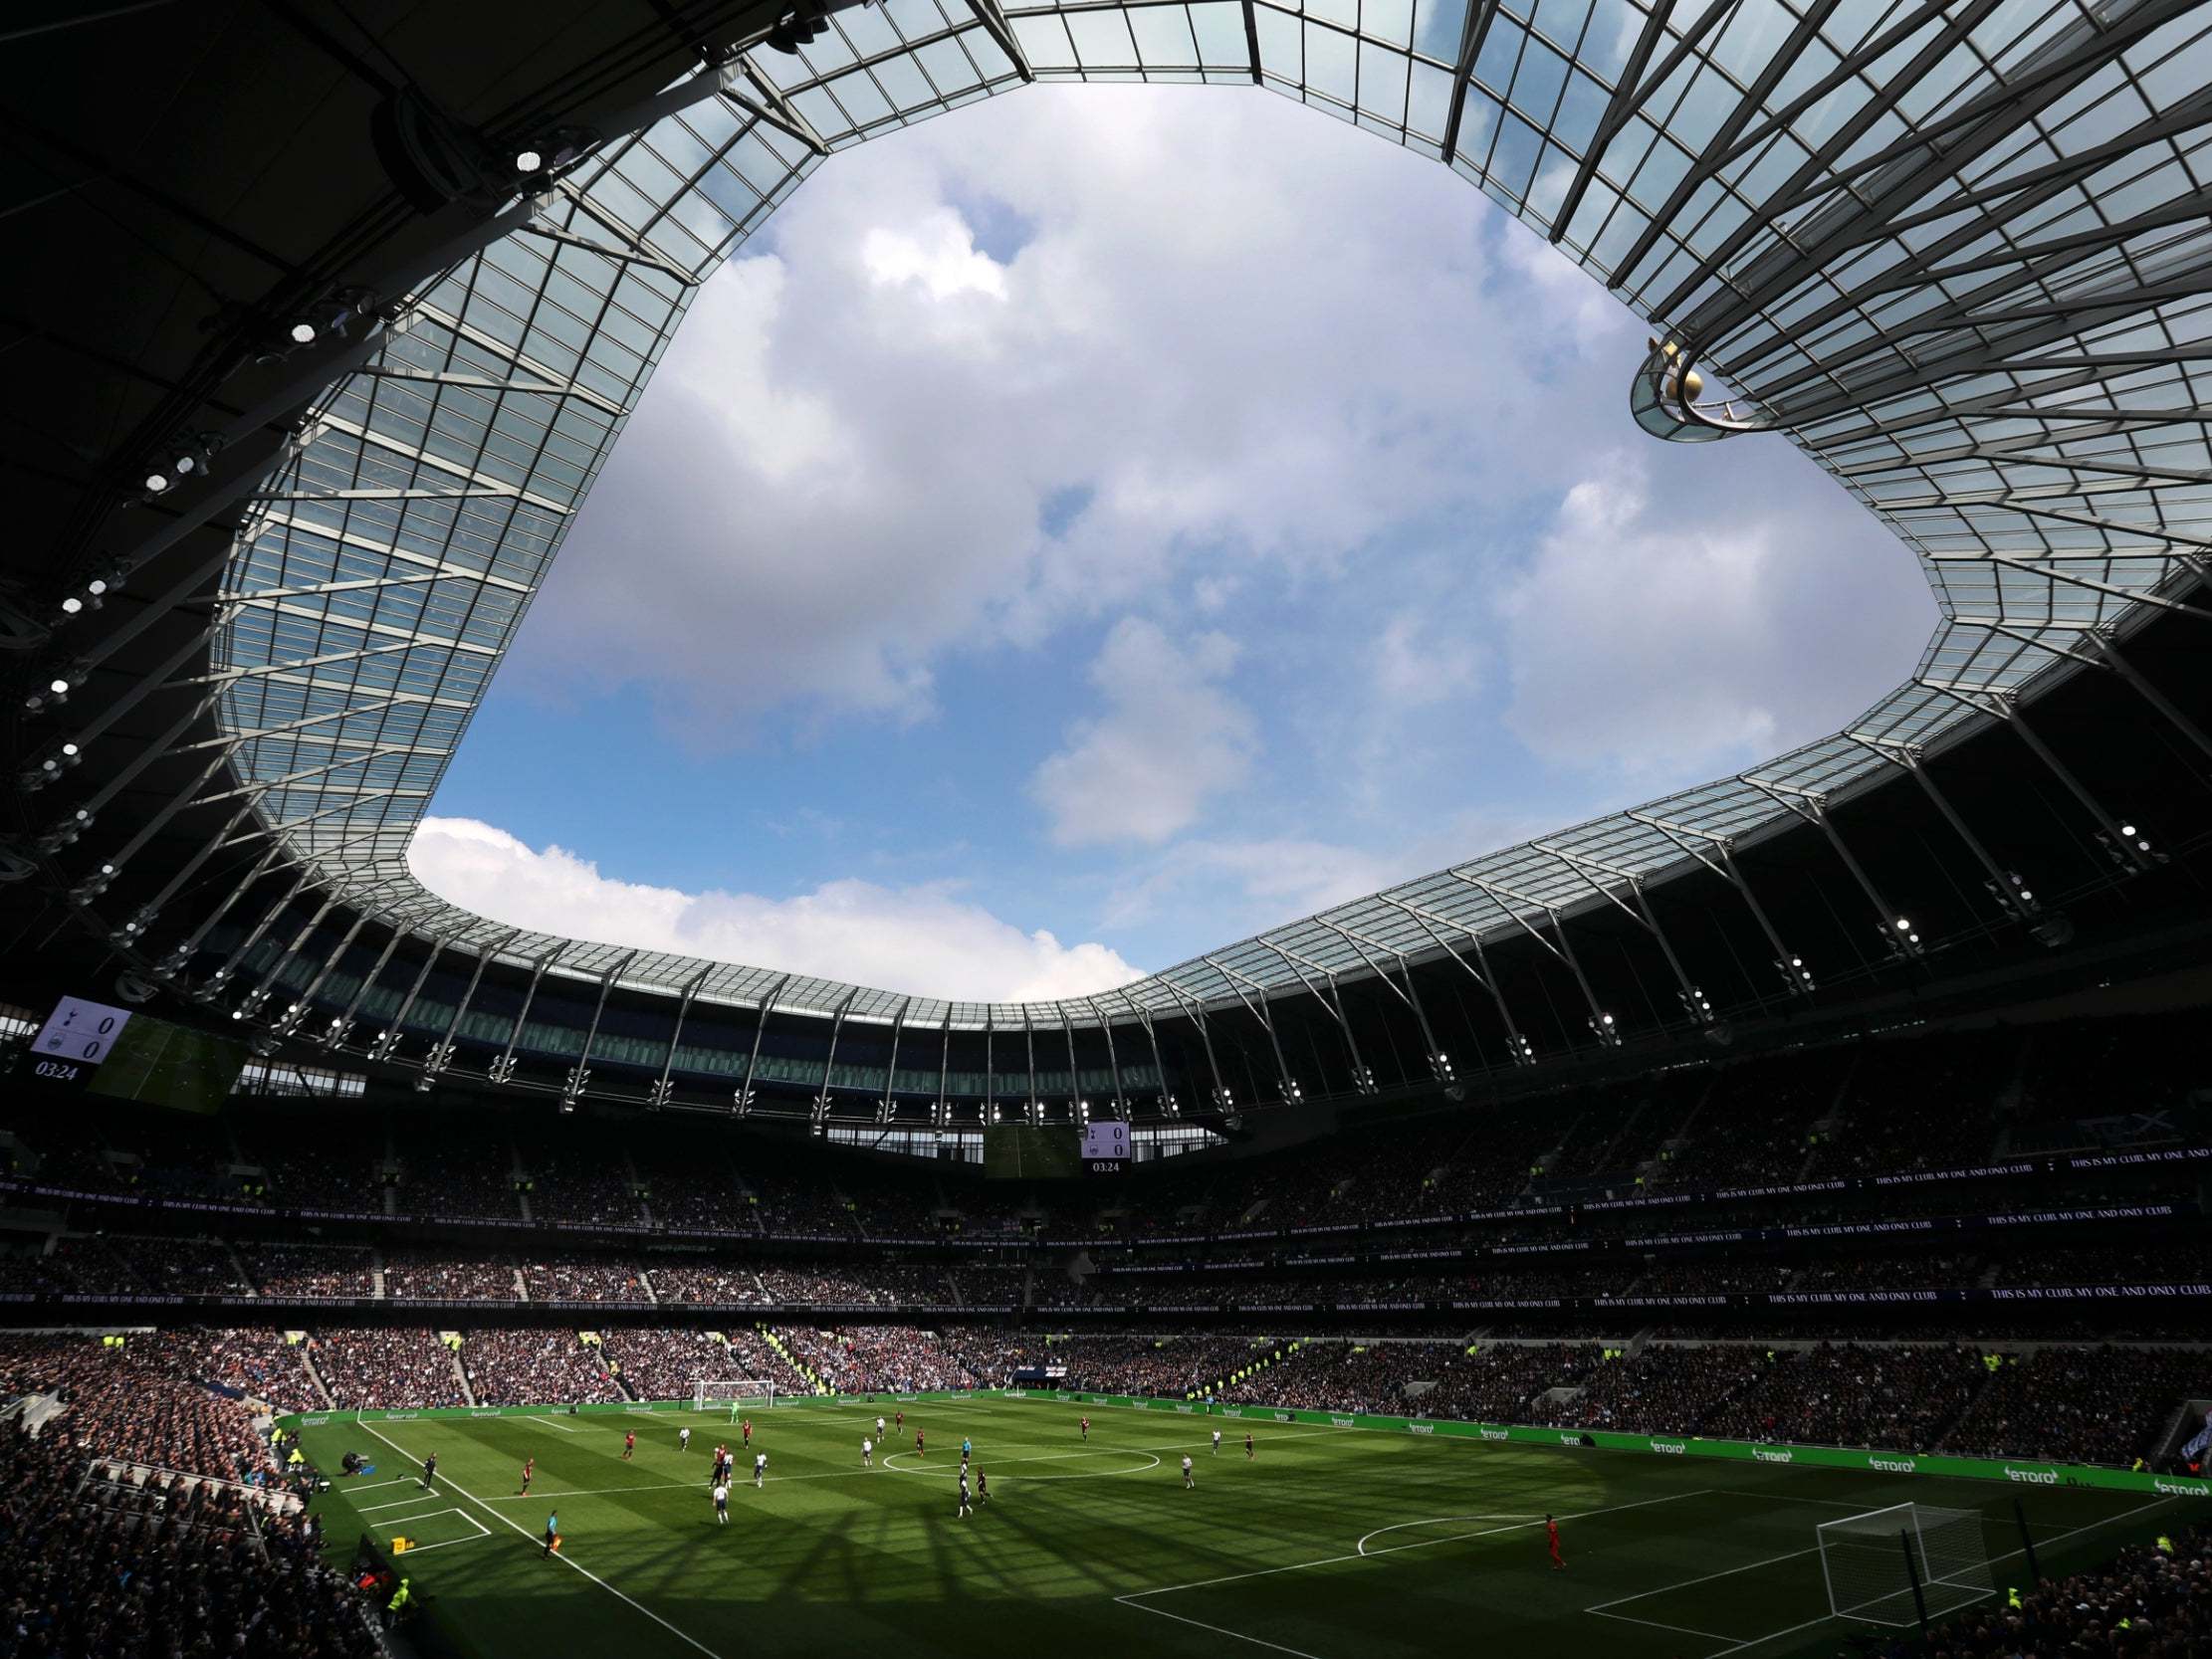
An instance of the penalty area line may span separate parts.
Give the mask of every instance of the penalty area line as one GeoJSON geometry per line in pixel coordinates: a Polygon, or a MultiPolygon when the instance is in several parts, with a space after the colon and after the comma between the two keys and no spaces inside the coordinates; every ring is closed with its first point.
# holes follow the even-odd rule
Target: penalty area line
{"type": "MultiPolygon", "coordinates": [[[[561,1552],[553,1552],[554,1557],[656,1623],[690,1647],[712,1659],[725,1659],[719,1654],[561,1552]]],[[[449,1489],[466,1499],[528,1540],[535,1538],[530,1531],[449,1480],[449,1489]]],[[[403,1457],[412,1457],[405,1449],[367,1421],[361,1421],[358,1426],[382,1440],[403,1457]]]]}
{"type": "MultiPolygon", "coordinates": [[[[1120,1595],[1114,1600],[1131,1607],[1239,1641],[1263,1647],[1301,1659],[1319,1659],[1308,1652],[1170,1611],[1138,1600],[1135,1595],[1120,1595]]],[[[1136,1592],[1146,1594],[1159,1592],[1136,1592]]]]}

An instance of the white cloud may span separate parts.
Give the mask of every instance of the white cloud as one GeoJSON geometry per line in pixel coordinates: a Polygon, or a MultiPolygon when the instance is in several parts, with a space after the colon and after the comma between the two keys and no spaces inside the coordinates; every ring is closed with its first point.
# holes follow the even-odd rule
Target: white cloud
{"type": "Polygon", "coordinates": [[[1002,300],[1006,297],[1005,270],[974,246],[973,233],[958,212],[939,208],[905,230],[879,226],[868,231],[862,240],[860,259],[870,278],[877,284],[916,283],[932,300],[944,301],[974,294],[1002,300]]]}
{"type": "Polygon", "coordinates": [[[537,851],[504,830],[469,818],[425,818],[408,850],[416,878],[451,902],[505,923],[601,942],[731,960],[930,996],[983,1000],[1032,1000],[1093,993],[1140,977],[1115,951],[1095,941],[1064,945],[1048,932],[1022,933],[944,886],[889,888],[857,880],[835,881],[787,900],[716,891],[696,893],[617,880],[556,845],[537,851]]]}
{"type": "Polygon", "coordinates": [[[1750,762],[1837,726],[1857,698],[1869,700],[1887,690],[1928,628],[1932,603],[1910,564],[1841,492],[1783,509],[1745,479],[1724,496],[1701,491],[1689,460],[1676,454],[1663,493],[1655,493],[1642,456],[1612,455],[1568,491],[1530,565],[1498,596],[1512,691],[1504,722],[1541,758],[1574,766],[1609,767],[1658,787],[1750,762]]]}
{"type": "Polygon", "coordinates": [[[1105,701],[1106,714],[1074,724],[1064,746],[1037,766],[1029,790],[1049,815],[1053,842],[1068,847],[1117,842],[1161,843],[1196,821],[1211,796],[1237,786],[1249,772],[1256,744],[1256,724],[1247,710],[1218,685],[1236,661],[1236,645],[1224,635],[1209,631],[1180,646],[1157,625],[1141,618],[1123,618],[1109,634],[1089,674],[1105,701]]]}
{"type": "Polygon", "coordinates": [[[776,215],[772,250],[743,257],[707,283],[582,513],[520,640],[511,671],[527,683],[642,684],[694,734],[740,733],[772,709],[917,718],[935,711],[937,664],[948,652],[1039,643],[1058,629],[1185,586],[1203,605],[1223,603],[1243,571],[1265,572],[1265,585],[1373,557],[1393,526],[1411,518],[1472,515],[1494,496],[1564,479],[1530,409],[1563,393],[1519,268],[1497,259],[1483,201],[1441,167],[1343,133],[1285,102],[1133,89],[1035,89],[868,145],[864,158],[835,157],[776,215]],[[975,241],[979,199],[1002,204],[1031,234],[994,259],[975,241]],[[1085,510],[1056,536],[1039,531],[1040,514],[1071,485],[1090,491],[1085,510]]]}
{"type": "Polygon", "coordinates": [[[1461,633],[1440,626],[1435,616],[1407,609],[1390,616],[1372,646],[1373,689],[1386,708],[1393,711],[1415,710],[1464,695],[1475,685],[1483,654],[1482,648],[1461,633]]]}

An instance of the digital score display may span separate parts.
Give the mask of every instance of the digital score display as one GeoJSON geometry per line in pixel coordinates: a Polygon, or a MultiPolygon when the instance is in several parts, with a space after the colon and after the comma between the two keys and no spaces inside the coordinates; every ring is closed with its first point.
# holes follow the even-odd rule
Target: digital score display
{"type": "Polygon", "coordinates": [[[1119,1121],[1100,1120],[1083,1125],[1080,1150],[1084,1168],[1091,1174],[1111,1174],[1121,1172],[1130,1154],[1129,1124],[1119,1121]]]}
{"type": "Polygon", "coordinates": [[[247,1047],[230,1036],[179,1026],[152,1016],[72,996],[62,997],[33,1040],[29,1067],[31,1078],[45,1086],[203,1114],[218,1112],[235,1085],[247,1055],[247,1047]]]}
{"type": "Polygon", "coordinates": [[[62,1075],[72,1078],[106,1061],[133,1017],[131,1011],[67,995],[60,1000],[34,1040],[33,1051],[40,1061],[56,1067],[72,1068],[62,1075]]]}

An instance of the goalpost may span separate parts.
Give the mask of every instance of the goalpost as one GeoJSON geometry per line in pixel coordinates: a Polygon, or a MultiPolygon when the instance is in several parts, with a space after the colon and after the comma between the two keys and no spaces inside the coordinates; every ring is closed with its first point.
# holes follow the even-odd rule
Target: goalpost
{"type": "Polygon", "coordinates": [[[1816,1530],[1832,1616],[1901,1627],[1948,1614],[1996,1592],[1985,1543],[1982,1513],[1907,1503],[1822,1524],[1816,1530]]]}
{"type": "Polygon", "coordinates": [[[700,1411],[728,1409],[730,1420],[735,1421],[742,1412],[749,1409],[772,1409],[774,1402],[775,1388],[772,1382],[750,1379],[695,1381],[692,1409],[700,1411]]]}

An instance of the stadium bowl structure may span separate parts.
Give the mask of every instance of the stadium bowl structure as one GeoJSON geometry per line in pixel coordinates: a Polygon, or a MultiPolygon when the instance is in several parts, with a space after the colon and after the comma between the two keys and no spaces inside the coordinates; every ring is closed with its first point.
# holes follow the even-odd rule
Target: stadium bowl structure
{"type": "MultiPolygon", "coordinates": [[[[2067,873],[2032,875],[2047,892],[2084,892],[2156,869],[2125,738],[2186,755],[2206,746],[2183,686],[2136,659],[2136,636],[2194,624],[2212,526],[2199,374],[2212,285],[2212,8],[2182,3],[1499,0],[1197,0],[1123,5],[895,0],[816,13],[773,6],[571,7],[500,60],[498,5],[456,27],[399,6],[366,9],[376,48],[306,39],[264,49],[314,60],[348,93],[293,114],[332,146],[287,150],[288,185],[330,202],[325,274],[256,286],[230,271],[286,204],[241,182],[167,240],[225,301],[202,327],[250,347],[88,443],[18,611],[17,767],[29,788],[8,872],[69,899],[96,938],[162,984],[292,1039],[418,1071],[670,1105],[787,1086],[815,1115],[1079,1114],[1091,1096],[1169,1114],[1504,1072],[1571,1050],[1601,1058],[1636,1033],[1700,1034],[1791,1011],[1832,980],[1922,973],[1927,950],[2000,930],[2053,945],[2074,926],[2021,893],[2032,854],[2058,847],[2067,873]],[[407,843],[587,489],[700,285],[834,151],[987,97],[1049,81],[1190,83],[1274,91],[1454,169],[1649,321],[1651,355],[1622,367],[1637,419],[1661,438],[1797,443],[1912,549],[1942,616],[1913,673],[1843,730],[1734,775],[1466,862],[1212,951],[1110,994],[1028,1005],[955,1002],[515,929],[457,910],[413,879],[407,843]],[[2065,827],[2028,829],[1976,766],[1934,762],[2004,731],[2011,778],[2065,827]],[[1847,837],[1851,805],[1879,795],[1911,835],[1847,837]],[[1362,1050],[1351,986],[1381,1009],[1391,1060],[1362,1050]],[[447,27],[446,86],[395,85],[393,67],[432,57],[447,27]],[[786,1068],[763,1037],[773,1016],[806,1052],[786,1068]]],[[[72,151],[45,108],[43,164],[65,183],[98,163],[72,151]]],[[[231,180],[255,178],[250,123],[237,150],[189,158],[231,180]]],[[[265,65],[243,62],[187,108],[228,107],[265,65]]],[[[211,304],[164,291],[166,325],[211,304]]]]}

